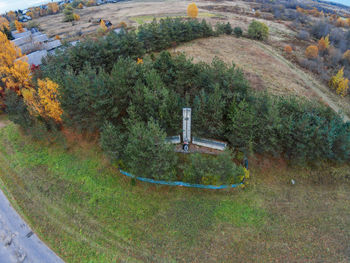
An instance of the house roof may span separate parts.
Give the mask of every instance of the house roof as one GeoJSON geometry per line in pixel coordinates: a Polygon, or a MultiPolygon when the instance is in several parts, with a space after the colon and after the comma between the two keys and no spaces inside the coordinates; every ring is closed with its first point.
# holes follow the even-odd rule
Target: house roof
{"type": "MultiPolygon", "coordinates": [[[[42,63],[42,59],[47,56],[47,51],[45,50],[39,50],[41,51],[36,51],[31,53],[26,56],[27,57],[27,61],[29,65],[33,65],[31,64],[37,65],[41,65],[42,63]]],[[[18,58],[21,60],[25,60],[25,56],[22,56],[24,57],[18,58]]]]}
{"type": "Polygon", "coordinates": [[[56,48],[61,46],[62,45],[60,40],[55,40],[53,41],[44,43],[44,49],[46,49],[48,51],[56,48]]]}

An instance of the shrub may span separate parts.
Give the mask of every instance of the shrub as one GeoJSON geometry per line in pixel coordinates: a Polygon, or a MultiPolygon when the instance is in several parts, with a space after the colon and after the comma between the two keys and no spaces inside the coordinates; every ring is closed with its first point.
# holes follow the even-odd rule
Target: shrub
{"type": "Polygon", "coordinates": [[[350,50],[346,50],[348,51],[344,52],[343,57],[344,60],[347,61],[347,62],[350,66],[350,50]]]}
{"type": "Polygon", "coordinates": [[[199,183],[209,185],[213,185],[232,184],[239,183],[242,181],[244,174],[244,170],[242,166],[237,166],[232,160],[232,156],[230,151],[226,151],[218,156],[208,156],[201,154],[196,153],[189,156],[189,163],[186,163],[183,171],[184,175],[183,180],[190,183],[199,183]]]}
{"type": "Polygon", "coordinates": [[[333,26],[331,25],[326,21],[319,21],[314,24],[311,29],[311,33],[315,38],[320,39],[320,38],[325,36],[329,34],[330,34],[331,30],[332,30],[333,26]]]}
{"type": "Polygon", "coordinates": [[[228,22],[227,22],[224,27],[224,33],[228,35],[231,35],[233,31],[231,24],[228,22]]]}
{"type": "Polygon", "coordinates": [[[318,47],[314,45],[311,45],[307,47],[305,53],[306,57],[309,59],[314,59],[318,57],[318,47]]]}
{"type": "Polygon", "coordinates": [[[73,7],[72,6],[68,4],[63,11],[64,15],[64,22],[67,22],[74,21],[75,17],[74,19],[73,7]]]}
{"type": "Polygon", "coordinates": [[[248,32],[248,36],[254,39],[261,40],[265,40],[268,38],[269,30],[268,26],[262,22],[254,21],[249,25],[248,32]]]}
{"type": "Polygon", "coordinates": [[[297,38],[303,40],[307,41],[308,39],[309,41],[310,35],[307,31],[303,30],[300,30],[298,33],[297,38]]]}
{"type": "Polygon", "coordinates": [[[236,37],[238,37],[238,38],[242,36],[243,34],[243,32],[241,28],[239,27],[235,27],[233,31],[236,37]]]}
{"type": "Polygon", "coordinates": [[[291,54],[293,50],[291,46],[290,45],[286,45],[284,49],[284,50],[287,54],[291,54]]]}

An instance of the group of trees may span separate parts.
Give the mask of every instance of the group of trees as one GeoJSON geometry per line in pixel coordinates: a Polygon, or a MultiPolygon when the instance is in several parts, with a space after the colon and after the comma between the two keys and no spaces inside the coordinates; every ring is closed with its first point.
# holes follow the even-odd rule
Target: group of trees
{"type": "Polygon", "coordinates": [[[76,130],[100,134],[101,146],[111,157],[122,161],[127,169],[138,175],[158,179],[174,180],[181,179],[191,182],[212,184],[238,182],[244,171],[232,163],[230,153],[216,157],[192,156],[182,168],[182,178],[178,178],[178,162],[172,146],[164,143],[165,136],[179,134],[181,130],[181,108],[192,107],[192,130],[195,135],[221,139],[229,142],[232,147],[248,153],[268,153],[306,162],[322,160],[349,161],[350,155],[350,124],[343,122],[341,118],[327,107],[314,102],[306,101],[293,97],[287,98],[252,92],[242,72],[233,65],[228,65],[215,58],[211,64],[201,63],[194,63],[183,55],[173,56],[168,52],[162,52],[156,56],[151,53],[171,46],[173,42],[179,43],[201,37],[217,35],[220,30],[231,34],[234,30],[226,25],[219,25],[215,31],[204,21],[172,19],[167,19],[141,26],[137,32],[110,33],[105,38],[84,41],[75,46],[47,58],[40,69],[32,73],[29,91],[18,95],[9,90],[5,102],[10,118],[26,128],[40,124],[50,130],[64,125],[76,130]],[[220,162],[220,169],[215,170],[220,162]],[[204,164],[201,169],[196,166],[204,164]]]}

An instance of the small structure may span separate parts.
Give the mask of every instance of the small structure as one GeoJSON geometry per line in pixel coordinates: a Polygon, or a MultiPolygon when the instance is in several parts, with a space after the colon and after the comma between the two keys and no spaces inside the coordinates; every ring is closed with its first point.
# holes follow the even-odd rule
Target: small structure
{"type": "Polygon", "coordinates": [[[211,139],[207,139],[194,137],[192,139],[192,143],[196,145],[205,147],[214,149],[223,151],[227,147],[227,143],[225,142],[215,140],[211,139]]]}
{"type": "Polygon", "coordinates": [[[36,51],[31,53],[27,55],[28,60],[27,61],[29,65],[41,65],[42,63],[42,59],[46,57],[48,53],[47,52],[46,50],[39,50],[41,51],[36,51]]]}
{"type": "Polygon", "coordinates": [[[165,142],[168,143],[175,144],[179,144],[181,141],[180,135],[176,135],[178,136],[174,136],[166,137],[165,142]]]}

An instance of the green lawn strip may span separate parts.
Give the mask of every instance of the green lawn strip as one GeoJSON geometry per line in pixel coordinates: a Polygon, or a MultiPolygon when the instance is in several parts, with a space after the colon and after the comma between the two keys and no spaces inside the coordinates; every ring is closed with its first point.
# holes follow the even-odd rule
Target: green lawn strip
{"type": "Polygon", "coordinates": [[[62,146],[33,141],[19,132],[17,126],[12,124],[0,130],[0,175],[3,188],[16,208],[24,217],[36,233],[67,262],[113,262],[120,260],[127,262],[204,262],[210,256],[221,262],[243,261],[252,260],[273,261],[277,259],[281,261],[298,261],[316,259],[337,262],[346,260],[345,245],[350,236],[348,187],[333,190],[326,188],[319,191],[309,191],[316,188],[311,186],[279,187],[263,185],[263,180],[245,190],[233,190],[215,191],[170,187],[162,187],[139,182],[134,186],[114,168],[108,165],[99,149],[74,149],[67,152],[62,146]],[[327,209],[320,211],[325,204],[327,209]]]}

